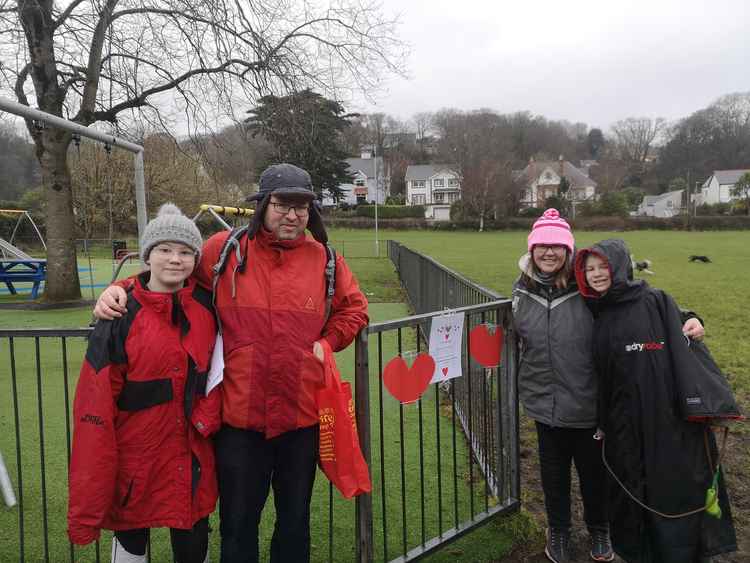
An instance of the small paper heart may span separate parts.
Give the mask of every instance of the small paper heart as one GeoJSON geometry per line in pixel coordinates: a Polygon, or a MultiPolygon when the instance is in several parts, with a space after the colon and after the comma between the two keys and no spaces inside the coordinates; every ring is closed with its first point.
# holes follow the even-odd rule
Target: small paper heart
{"type": "Polygon", "coordinates": [[[487,324],[481,324],[472,329],[469,336],[471,358],[484,367],[494,367],[499,365],[500,361],[503,344],[503,329],[499,326],[496,327],[494,334],[490,334],[487,324]]]}

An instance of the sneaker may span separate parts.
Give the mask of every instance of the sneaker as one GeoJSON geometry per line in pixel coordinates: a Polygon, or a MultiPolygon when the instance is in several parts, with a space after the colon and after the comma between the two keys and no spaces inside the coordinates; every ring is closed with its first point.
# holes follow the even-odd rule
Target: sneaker
{"type": "Polygon", "coordinates": [[[549,560],[555,563],[570,563],[569,554],[570,534],[568,530],[555,528],[548,528],[546,532],[546,539],[545,554],[549,560]]]}
{"type": "Polygon", "coordinates": [[[590,530],[591,544],[591,548],[590,555],[592,560],[608,562],[614,560],[614,553],[612,547],[608,530],[597,529],[599,530],[590,530]]]}

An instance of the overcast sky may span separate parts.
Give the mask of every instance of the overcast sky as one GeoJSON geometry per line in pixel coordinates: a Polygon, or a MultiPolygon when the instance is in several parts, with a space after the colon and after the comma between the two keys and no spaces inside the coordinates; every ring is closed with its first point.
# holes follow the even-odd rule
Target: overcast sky
{"type": "Polygon", "coordinates": [[[553,119],[565,119],[607,129],[614,121],[631,116],[680,118],[704,107],[723,94],[750,90],[750,0],[739,0],[383,0],[385,13],[401,15],[401,36],[411,44],[410,79],[392,78],[375,106],[360,102],[353,103],[360,111],[381,111],[407,120],[416,112],[452,107],[467,110],[488,107],[504,113],[525,110],[553,119]]]}

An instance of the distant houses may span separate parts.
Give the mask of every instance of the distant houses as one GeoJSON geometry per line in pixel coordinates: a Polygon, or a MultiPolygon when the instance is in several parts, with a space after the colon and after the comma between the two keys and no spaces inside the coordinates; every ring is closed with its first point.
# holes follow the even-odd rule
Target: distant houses
{"type": "Polygon", "coordinates": [[[635,215],[667,218],[682,214],[685,210],[685,203],[684,190],[677,190],[657,195],[645,195],[635,215]]]}
{"type": "Polygon", "coordinates": [[[588,176],[588,170],[594,163],[588,160],[583,168],[576,167],[561,155],[557,161],[536,161],[532,156],[525,169],[513,171],[513,180],[521,186],[519,201],[520,209],[532,207],[544,207],[546,200],[551,197],[560,195],[559,187],[564,177],[568,183],[568,190],[565,196],[574,206],[585,201],[593,201],[596,197],[597,183],[588,176]]]}
{"type": "MultiPolygon", "coordinates": [[[[388,179],[384,167],[383,158],[379,156],[375,157],[368,151],[363,151],[360,158],[350,158],[345,160],[349,166],[348,171],[353,177],[353,183],[341,184],[340,188],[344,193],[338,203],[345,203],[349,205],[368,204],[375,201],[379,204],[383,204],[388,194],[388,179]]],[[[324,194],[323,201],[324,206],[332,206],[337,204],[329,194],[324,194]]]]}
{"type": "Polygon", "coordinates": [[[438,221],[450,221],[450,210],[451,204],[461,199],[461,187],[459,173],[450,164],[431,164],[427,165],[408,165],[405,176],[406,188],[406,205],[421,205],[425,207],[425,218],[438,221]]]}
{"type": "Polygon", "coordinates": [[[750,172],[750,169],[735,169],[733,170],[715,170],[709,178],[703,184],[699,193],[695,196],[694,201],[696,205],[708,204],[727,203],[735,199],[732,195],[732,190],[742,176],[746,173],[750,172]]]}

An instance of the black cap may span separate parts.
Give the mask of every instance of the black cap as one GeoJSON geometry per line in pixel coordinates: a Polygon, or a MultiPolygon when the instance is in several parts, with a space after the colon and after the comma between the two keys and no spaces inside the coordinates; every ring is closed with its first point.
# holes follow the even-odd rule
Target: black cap
{"type": "Polygon", "coordinates": [[[288,163],[281,163],[272,165],[265,169],[261,175],[259,185],[259,191],[247,198],[247,201],[258,201],[263,199],[272,193],[276,195],[305,196],[312,200],[316,198],[316,195],[312,188],[312,183],[310,174],[303,169],[288,163]]]}

